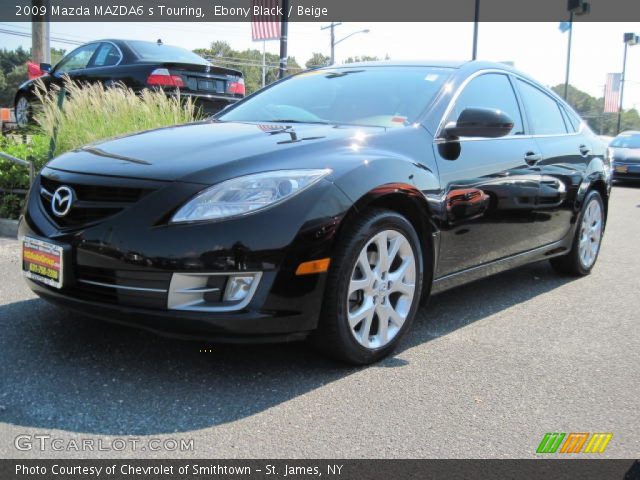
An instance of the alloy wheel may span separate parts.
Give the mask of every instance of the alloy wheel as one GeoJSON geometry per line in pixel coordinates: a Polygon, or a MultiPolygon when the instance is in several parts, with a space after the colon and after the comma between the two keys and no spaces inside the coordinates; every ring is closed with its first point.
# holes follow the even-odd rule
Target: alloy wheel
{"type": "Polygon", "coordinates": [[[601,204],[597,199],[593,198],[586,207],[583,217],[580,229],[579,248],[579,256],[582,266],[587,269],[591,267],[595,261],[599,250],[602,237],[603,215],[601,204]]]}
{"type": "Polygon", "coordinates": [[[375,349],[387,345],[399,333],[410,311],[415,296],[416,274],[416,261],[414,252],[408,239],[397,230],[385,230],[374,235],[362,249],[355,263],[349,284],[347,304],[347,314],[350,330],[360,345],[368,349],[375,349]]]}

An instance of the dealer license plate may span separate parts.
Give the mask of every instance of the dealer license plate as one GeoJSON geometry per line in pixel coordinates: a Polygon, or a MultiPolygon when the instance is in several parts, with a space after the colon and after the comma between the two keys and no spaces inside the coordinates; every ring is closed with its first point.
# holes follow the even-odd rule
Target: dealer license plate
{"type": "Polygon", "coordinates": [[[23,271],[26,277],[45,284],[55,288],[62,288],[63,274],[63,247],[44,240],[29,237],[25,237],[23,241],[22,252],[22,257],[23,271]]]}

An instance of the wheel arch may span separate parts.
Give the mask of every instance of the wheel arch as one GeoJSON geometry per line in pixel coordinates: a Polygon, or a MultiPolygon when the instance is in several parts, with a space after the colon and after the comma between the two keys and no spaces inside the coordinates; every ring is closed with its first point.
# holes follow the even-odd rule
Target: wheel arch
{"type": "Polygon", "coordinates": [[[427,202],[423,194],[412,185],[396,183],[379,186],[371,190],[357,200],[346,213],[341,222],[338,232],[338,236],[342,235],[345,229],[352,224],[353,219],[369,210],[378,208],[385,209],[398,213],[407,219],[415,229],[421,244],[424,276],[423,283],[423,300],[427,299],[430,292],[437,259],[438,245],[438,230],[434,222],[427,202]]]}

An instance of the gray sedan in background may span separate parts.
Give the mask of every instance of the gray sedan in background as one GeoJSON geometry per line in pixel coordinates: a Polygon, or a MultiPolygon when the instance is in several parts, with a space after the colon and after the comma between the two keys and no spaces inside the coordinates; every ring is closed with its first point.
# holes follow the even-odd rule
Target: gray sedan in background
{"type": "Polygon", "coordinates": [[[619,134],[609,145],[612,150],[611,154],[613,175],[614,180],[640,180],[640,131],[626,131],[619,134]]]}

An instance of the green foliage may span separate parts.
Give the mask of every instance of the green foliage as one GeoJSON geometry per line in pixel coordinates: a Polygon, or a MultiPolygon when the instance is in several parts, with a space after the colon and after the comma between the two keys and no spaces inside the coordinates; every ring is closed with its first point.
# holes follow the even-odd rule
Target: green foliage
{"type": "MultiPolygon", "coordinates": [[[[21,190],[27,190],[29,186],[29,170],[24,166],[0,158],[0,218],[18,218],[25,196],[13,192],[21,190]]],[[[25,160],[33,161],[37,172],[46,162],[49,140],[45,135],[35,135],[26,138],[16,137],[0,137],[0,151],[17,158],[25,160]]]]}
{"type": "Polygon", "coordinates": [[[316,52],[312,56],[305,64],[306,68],[311,68],[329,65],[330,61],[330,57],[316,52]]]}
{"type": "Polygon", "coordinates": [[[46,135],[51,138],[56,137],[55,155],[104,139],[161,127],[196,121],[203,117],[195,107],[190,98],[182,98],[177,95],[168,96],[160,90],[144,90],[139,95],[123,85],[106,89],[102,84],[78,84],[66,78],[63,85],[68,94],[61,109],[58,105],[59,88],[55,85],[47,92],[42,82],[38,82],[37,94],[42,105],[42,112],[36,115],[36,120],[46,135]]]}
{"type": "MultiPolygon", "coordinates": [[[[31,59],[30,50],[25,50],[20,47],[13,51],[5,49],[0,50],[0,106],[7,107],[12,107],[17,89],[22,83],[28,79],[26,63],[31,59]]],[[[52,65],[61,59],[66,50],[53,48],[51,51],[52,65]]]]}
{"type": "Polygon", "coordinates": [[[378,61],[381,59],[380,58],[376,56],[372,56],[362,55],[364,56],[349,57],[343,62],[346,64],[350,63],[363,62],[374,61],[378,61]]]}
{"type": "MultiPolygon", "coordinates": [[[[215,65],[230,68],[241,71],[243,73],[247,95],[252,93],[262,87],[262,51],[258,49],[249,49],[242,51],[233,50],[227,42],[221,41],[216,41],[211,44],[210,48],[193,50],[194,52],[206,58],[215,65]]],[[[278,68],[279,62],[279,55],[270,53],[266,53],[265,57],[266,69],[266,78],[265,85],[277,81],[279,72],[278,68]]],[[[287,64],[288,74],[297,73],[302,70],[294,57],[288,57],[287,64]]]]}
{"type": "Polygon", "coordinates": [[[21,211],[24,204],[24,197],[19,196],[15,194],[0,194],[0,218],[18,219],[21,211]]]}
{"type": "MultiPolygon", "coordinates": [[[[604,135],[615,136],[617,124],[617,113],[603,113],[604,105],[604,97],[595,98],[571,85],[569,85],[567,91],[567,101],[587,122],[594,132],[604,135]]],[[[636,109],[623,110],[621,125],[621,131],[634,129],[635,130],[640,129],[640,116],[636,109]]],[[[564,84],[560,84],[551,88],[559,95],[563,97],[564,91],[564,84]]]]}

